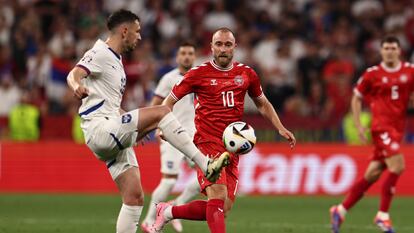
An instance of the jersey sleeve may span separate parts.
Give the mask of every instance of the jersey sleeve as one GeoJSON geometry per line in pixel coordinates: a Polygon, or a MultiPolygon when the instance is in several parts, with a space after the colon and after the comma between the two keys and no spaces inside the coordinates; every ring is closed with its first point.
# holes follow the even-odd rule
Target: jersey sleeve
{"type": "Polygon", "coordinates": [[[161,97],[161,98],[165,98],[168,96],[172,89],[171,80],[168,76],[164,76],[159,82],[154,92],[155,95],[161,97]]]}
{"type": "Polygon", "coordinates": [[[84,55],[76,65],[76,66],[81,68],[83,69],[87,72],[88,76],[91,75],[96,76],[102,73],[102,69],[103,63],[102,65],[103,60],[102,55],[97,52],[90,50],[84,54],[84,55]]]}
{"type": "Polygon", "coordinates": [[[249,68],[248,74],[249,76],[250,84],[248,89],[248,93],[250,97],[255,98],[261,97],[263,94],[262,88],[260,82],[260,80],[257,74],[253,69],[249,68]]]}
{"type": "Polygon", "coordinates": [[[185,74],[182,80],[174,85],[170,94],[174,99],[178,101],[179,100],[186,95],[193,92],[196,84],[197,79],[196,78],[196,69],[199,67],[195,67],[185,74]]]}
{"type": "Polygon", "coordinates": [[[363,97],[368,95],[370,91],[372,84],[371,86],[371,81],[372,71],[366,71],[359,79],[354,89],[355,96],[356,95],[360,97],[363,97]]]}

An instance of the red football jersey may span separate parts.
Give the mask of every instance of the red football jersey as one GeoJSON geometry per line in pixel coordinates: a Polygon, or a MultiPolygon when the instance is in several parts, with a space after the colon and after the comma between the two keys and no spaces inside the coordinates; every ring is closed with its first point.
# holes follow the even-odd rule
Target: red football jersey
{"type": "Polygon", "coordinates": [[[194,143],[199,143],[213,141],[218,143],[222,143],[222,134],[226,126],[231,123],[242,119],[244,108],[244,100],[247,91],[250,97],[261,97],[263,93],[258,76],[252,68],[243,64],[235,62],[227,69],[222,69],[212,61],[193,68],[185,74],[183,80],[175,85],[170,94],[174,99],[178,100],[190,93],[195,93],[195,99],[194,103],[195,109],[195,119],[196,133],[194,137],[194,143]]]}
{"type": "Polygon", "coordinates": [[[371,109],[372,115],[372,124],[371,129],[374,131],[392,128],[398,131],[399,134],[403,134],[407,109],[410,96],[414,88],[414,65],[407,62],[401,62],[396,68],[392,69],[388,68],[382,63],[379,65],[368,68],[361,78],[359,80],[354,90],[355,94],[363,97],[368,103],[371,109]]]}

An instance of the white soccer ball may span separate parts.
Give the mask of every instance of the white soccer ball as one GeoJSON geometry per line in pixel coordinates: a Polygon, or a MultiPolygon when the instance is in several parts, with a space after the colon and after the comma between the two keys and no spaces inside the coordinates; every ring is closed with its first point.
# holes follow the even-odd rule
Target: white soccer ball
{"type": "Polygon", "coordinates": [[[254,130],[250,125],[244,122],[238,121],[239,122],[234,122],[228,125],[224,131],[222,139],[225,147],[227,151],[235,154],[245,154],[251,151],[256,143],[256,138],[254,130]]]}

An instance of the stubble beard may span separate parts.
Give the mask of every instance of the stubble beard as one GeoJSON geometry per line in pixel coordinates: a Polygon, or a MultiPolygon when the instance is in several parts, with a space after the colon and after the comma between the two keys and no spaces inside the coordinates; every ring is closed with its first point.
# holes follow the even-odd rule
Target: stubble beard
{"type": "Polygon", "coordinates": [[[223,68],[227,68],[232,60],[233,56],[232,56],[229,55],[225,57],[215,56],[215,61],[219,66],[223,68]]]}

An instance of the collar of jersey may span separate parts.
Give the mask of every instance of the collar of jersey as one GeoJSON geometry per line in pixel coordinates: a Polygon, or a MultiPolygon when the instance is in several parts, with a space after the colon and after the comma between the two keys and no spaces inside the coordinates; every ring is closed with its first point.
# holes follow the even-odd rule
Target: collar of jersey
{"type": "Polygon", "coordinates": [[[211,60],[210,63],[212,66],[218,70],[223,71],[230,71],[233,67],[233,61],[230,66],[226,68],[222,68],[215,64],[214,60],[211,60]]]}
{"type": "Polygon", "coordinates": [[[390,68],[386,66],[384,62],[380,62],[382,63],[380,64],[383,69],[387,72],[392,73],[396,72],[400,70],[402,66],[402,62],[400,61],[398,65],[394,68],[390,68]]]}
{"type": "Polygon", "coordinates": [[[102,45],[100,46],[104,46],[110,50],[108,51],[110,51],[115,55],[117,59],[121,60],[121,55],[117,53],[111,48],[107,45],[109,44],[106,44],[103,40],[99,39],[98,38],[98,43],[102,45]]]}

